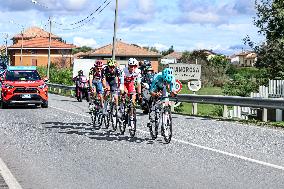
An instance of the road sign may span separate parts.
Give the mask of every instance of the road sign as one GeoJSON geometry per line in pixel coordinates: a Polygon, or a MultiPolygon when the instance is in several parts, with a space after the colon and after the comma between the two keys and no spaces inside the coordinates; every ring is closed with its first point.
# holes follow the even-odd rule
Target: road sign
{"type": "Polygon", "coordinates": [[[173,64],[177,63],[177,60],[175,59],[161,59],[161,64],[173,64]]]}
{"type": "Polygon", "coordinates": [[[201,89],[201,80],[192,80],[188,82],[188,86],[189,90],[193,91],[194,92],[195,92],[201,89]]]}
{"type": "Polygon", "coordinates": [[[178,94],[182,89],[182,83],[178,80],[176,78],[175,88],[175,90],[178,94]]]}
{"type": "Polygon", "coordinates": [[[173,73],[176,78],[176,79],[181,80],[200,80],[201,74],[201,65],[195,64],[190,64],[179,63],[175,64],[170,64],[169,67],[170,68],[173,70],[173,73]]]}

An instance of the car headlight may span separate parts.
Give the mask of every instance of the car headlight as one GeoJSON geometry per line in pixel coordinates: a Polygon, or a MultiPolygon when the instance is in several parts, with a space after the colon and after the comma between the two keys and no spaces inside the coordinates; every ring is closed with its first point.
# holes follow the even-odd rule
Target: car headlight
{"type": "Polygon", "coordinates": [[[11,89],[15,87],[9,84],[5,84],[4,87],[5,88],[11,89]]]}
{"type": "Polygon", "coordinates": [[[43,89],[48,85],[45,84],[43,84],[37,87],[41,88],[39,89],[43,89]]]}

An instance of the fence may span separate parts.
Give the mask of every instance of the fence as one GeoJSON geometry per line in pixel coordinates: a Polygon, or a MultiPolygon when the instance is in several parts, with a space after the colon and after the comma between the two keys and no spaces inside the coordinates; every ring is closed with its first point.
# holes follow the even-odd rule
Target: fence
{"type": "MultiPolygon", "coordinates": [[[[269,84],[268,87],[264,86],[260,86],[259,88],[259,92],[257,93],[251,93],[250,97],[251,96],[253,98],[283,98],[284,96],[284,80],[269,80],[269,84]]],[[[248,116],[255,116],[257,112],[258,109],[247,107],[234,106],[233,109],[235,110],[230,110],[229,113],[229,117],[243,119],[248,119],[248,116]]],[[[275,116],[275,120],[278,121],[282,121],[283,119],[283,114],[282,110],[276,109],[275,116]]],[[[265,111],[267,111],[267,109],[262,110],[265,111]]]]}

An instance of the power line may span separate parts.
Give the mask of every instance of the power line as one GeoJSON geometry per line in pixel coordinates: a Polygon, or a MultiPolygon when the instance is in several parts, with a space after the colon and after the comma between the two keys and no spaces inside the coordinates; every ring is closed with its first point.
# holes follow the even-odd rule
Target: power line
{"type": "MultiPolygon", "coordinates": [[[[83,19],[70,24],[68,24],[72,26],[78,24],[79,24],[90,18],[92,16],[100,9],[101,9],[101,7],[109,0],[105,0],[97,9],[85,18],[83,19]]],[[[60,23],[59,23],[55,21],[53,21],[54,23],[63,26],[61,25],[65,25],[60,23]]]]}
{"type": "MultiPolygon", "coordinates": [[[[72,30],[77,29],[85,25],[97,17],[94,16],[88,20],[84,19],[84,21],[87,21],[82,24],[78,26],[71,28],[62,28],[54,26],[55,27],[62,30],[72,30]]],[[[99,14],[112,2],[110,1],[97,13],[99,14]]]]}

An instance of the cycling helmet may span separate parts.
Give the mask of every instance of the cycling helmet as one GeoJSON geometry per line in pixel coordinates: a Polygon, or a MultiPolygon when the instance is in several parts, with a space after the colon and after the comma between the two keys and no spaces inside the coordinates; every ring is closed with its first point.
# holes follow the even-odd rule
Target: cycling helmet
{"type": "Polygon", "coordinates": [[[151,66],[151,62],[148,60],[144,60],[144,65],[147,66],[151,66]]]}
{"type": "Polygon", "coordinates": [[[155,70],[151,67],[153,66],[149,66],[145,69],[148,71],[153,71],[155,70]]]}
{"type": "Polygon", "coordinates": [[[173,77],[173,73],[172,69],[168,68],[165,68],[162,72],[162,76],[164,81],[168,83],[170,83],[172,81],[173,77]]]}
{"type": "Polygon", "coordinates": [[[95,67],[102,67],[103,66],[103,62],[99,60],[98,59],[95,63],[95,67]]]}
{"type": "Polygon", "coordinates": [[[128,61],[128,66],[138,66],[138,61],[134,58],[130,58],[128,61]]]}
{"type": "Polygon", "coordinates": [[[83,74],[83,70],[79,70],[78,73],[78,75],[82,76],[83,74]]]}
{"type": "Polygon", "coordinates": [[[107,65],[111,67],[117,66],[116,65],[116,61],[112,59],[110,59],[107,61],[107,65]]]}

